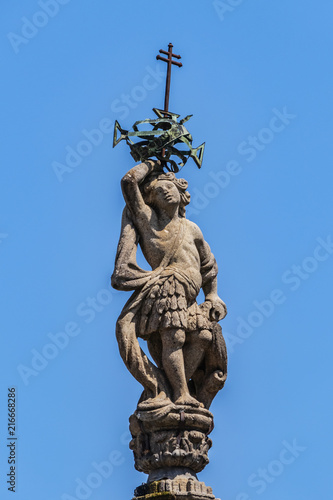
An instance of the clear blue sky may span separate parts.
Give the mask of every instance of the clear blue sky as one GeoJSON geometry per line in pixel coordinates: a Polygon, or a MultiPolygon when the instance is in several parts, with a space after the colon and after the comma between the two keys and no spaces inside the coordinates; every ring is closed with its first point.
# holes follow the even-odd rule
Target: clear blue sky
{"type": "Polygon", "coordinates": [[[207,142],[202,170],[189,161],[181,174],[188,180],[193,202],[188,217],[200,226],[219,264],[219,292],[230,312],[222,324],[229,349],[229,379],[213,405],[216,427],[212,435],[211,463],[199,477],[223,500],[309,500],[332,497],[331,460],[332,438],[332,272],[333,266],[332,187],[332,27],[333,5],[331,1],[254,0],[139,2],[27,0],[4,4],[0,21],[2,73],[1,84],[1,214],[0,225],[1,295],[0,498],[14,498],[7,488],[7,387],[17,387],[17,500],[130,499],[135,487],[147,478],[134,470],[127,433],[129,415],[134,411],[141,389],[121,362],[114,333],[115,322],[129,294],[112,291],[110,285],[123,205],[119,180],[134,163],[124,142],[112,150],[112,125],[117,118],[124,128],[130,128],[135,121],[153,116],[152,107],[163,107],[164,67],[154,56],[171,41],[182,56],[183,68],[173,70],[170,109],[184,116],[193,113],[188,125],[196,145],[207,142]]]}

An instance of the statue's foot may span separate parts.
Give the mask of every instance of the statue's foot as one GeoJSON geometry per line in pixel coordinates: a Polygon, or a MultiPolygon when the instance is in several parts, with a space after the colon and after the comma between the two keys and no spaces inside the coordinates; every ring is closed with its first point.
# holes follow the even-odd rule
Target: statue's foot
{"type": "Polygon", "coordinates": [[[162,391],[155,397],[150,399],[150,401],[156,402],[165,401],[167,401],[166,400],[171,402],[171,400],[169,399],[164,391],[162,391]]]}
{"type": "Polygon", "coordinates": [[[162,390],[157,396],[150,398],[147,399],[138,405],[142,408],[147,407],[151,408],[152,407],[157,407],[166,406],[170,404],[172,404],[172,402],[169,397],[167,397],[166,393],[162,390]]]}
{"type": "Polygon", "coordinates": [[[184,405],[198,407],[204,407],[204,405],[198,401],[193,397],[188,394],[184,394],[186,395],[182,395],[175,400],[175,404],[178,405],[184,405]]]}

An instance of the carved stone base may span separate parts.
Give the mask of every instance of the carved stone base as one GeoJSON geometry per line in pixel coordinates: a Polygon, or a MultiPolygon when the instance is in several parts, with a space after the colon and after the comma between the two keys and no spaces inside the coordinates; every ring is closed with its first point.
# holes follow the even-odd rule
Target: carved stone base
{"type": "Polygon", "coordinates": [[[213,428],[213,415],[207,410],[203,408],[188,407],[181,407],[173,404],[168,407],[164,407],[152,409],[146,409],[138,407],[137,411],[130,418],[130,430],[133,438],[129,446],[133,450],[135,461],[135,469],[150,474],[154,471],[172,467],[180,467],[187,468],[195,473],[201,471],[209,463],[208,451],[213,444],[208,435],[213,428]]]}
{"type": "Polygon", "coordinates": [[[208,487],[202,482],[198,481],[194,473],[179,474],[180,469],[171,469],[164,474],[174,478],[162,479],[144,484],[135,490],[135,496],[133,500],[151,500],[160,498],[164,500],[217,500],[212,492],[212,488],[208,487]]]}
{"type": "Polygon", "coordinates": [[[130,418],[130,430],[133,438],[129,446],[133,450],[136,469],[149,475],[147,483],[136,489],[134,500],[151,500],[160,498],[166,500],[215,500],[212,489],[198,480],[196,473],[202,471],[209,461],[208,452],[213,443],[207,435],[213,430],[213,416],[206,408],[174,405],[169,399],[169,404],[154,402],[150,404],[145,402],[138,405],[136,412],[130,418]]]}

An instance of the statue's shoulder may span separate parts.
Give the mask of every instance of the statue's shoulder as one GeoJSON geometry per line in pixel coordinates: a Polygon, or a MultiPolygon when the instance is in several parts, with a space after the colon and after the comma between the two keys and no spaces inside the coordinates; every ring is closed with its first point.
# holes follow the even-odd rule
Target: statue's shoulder
{"type": "Polygon", "coordinates": [[[196,238],[200,238],[199,239],[203,238],[202,232],[201,231],[198,225],[192,221],[191,221],[187,219],[183,219],[187,222],[185,222],[187,231],[192,233],[191,234],[196,238]]]}

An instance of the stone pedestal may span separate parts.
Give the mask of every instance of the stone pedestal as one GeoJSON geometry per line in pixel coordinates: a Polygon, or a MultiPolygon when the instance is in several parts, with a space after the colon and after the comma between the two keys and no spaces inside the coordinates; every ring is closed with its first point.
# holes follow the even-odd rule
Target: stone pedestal
{"type": "Polygon", "coordinates": [[[151,500],[155,499],[172,500],[219,500],[212,494],[212,488],[208,487],[202,482],[200,482],[196,479],[191,479],[180,476],[174,479],[166,479],[145,484],[139,487],[135,491],[135,496],[132,500],[151,500]]]}
{"type": "Polygon", "coordinates": [[[139,405],[137,410],[130,418],[130,430],[133,437],[129,447],[133,450],[136,469],[149,475],[147,483],[140,486],[135,490],[135,496],[133,500],[147,500],[157,498],[168,500],[215,500],[212,489],[198,480],[196,473],[200,472],[209,463],[208,452],[213,443],[207,435],[213,430],[213,415],[206,408],[182,407],[172,404],[171,405],[151,408],[139,405]]]}

